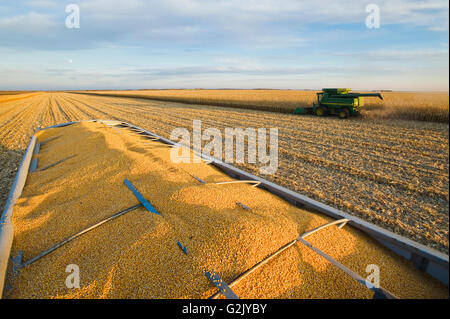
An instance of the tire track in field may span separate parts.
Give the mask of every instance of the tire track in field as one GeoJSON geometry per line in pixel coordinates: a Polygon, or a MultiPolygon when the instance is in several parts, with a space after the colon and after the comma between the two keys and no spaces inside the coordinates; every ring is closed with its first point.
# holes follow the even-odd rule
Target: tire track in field
{"type": "Polygon", "coordinates": [[[73,103],[68,97],[64,95],[60,95],[59,98],[60,103],[69,109],[70,109],[74,117],[70,119],[72,120],[88,120],[93,119],[93,116],[73,103]]]}
{"type": "Polygon", "coordinates": [[[56,106],[54,107],[57,108],[58,114],[59,112],[62,116],[61,117],[61,121],[64,122],[68,122],[72,120],[73,120],[73,118],[67,114],[67,113],[61,106],[57,99],[53,96],[52,99],[52,106],[56,106]]]}
{"type": "Polygon", "coordinates": [[[68,117],[68,121],[72,121],[85,120],[90,118],[80,111],[75,105],[60,97],[59,99],[56,99],[56,103],[58,103],[58,107],[62,109],[65,109],[65,113],[66,113],[68,117]]]}

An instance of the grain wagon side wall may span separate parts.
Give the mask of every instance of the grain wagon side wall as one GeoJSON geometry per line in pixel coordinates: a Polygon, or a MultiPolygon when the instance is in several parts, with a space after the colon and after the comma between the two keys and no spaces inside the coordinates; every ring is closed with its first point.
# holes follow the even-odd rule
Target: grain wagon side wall
{"type": "Polygon", "coordinates": [[[2,298],[7,268],[14,235],[12,220],[13,208],[18,198],[20,197],[27,178],[28,172],[36,143],[36,137],[32,136],[20,165],[6,203],[6,205],[0,219],[0,298],[2,298]]]}

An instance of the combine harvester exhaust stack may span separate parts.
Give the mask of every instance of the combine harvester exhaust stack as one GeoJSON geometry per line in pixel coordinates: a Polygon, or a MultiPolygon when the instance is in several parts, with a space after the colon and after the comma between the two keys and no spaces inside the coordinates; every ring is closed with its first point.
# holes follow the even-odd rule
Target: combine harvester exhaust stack
{"type": "MultiPolygon", "coordinates": [[[[37,130],[27,149],[1,218],[0,231],[0,288],[3,298],[334,298],[448,298],[448,256],[343,212],[255,176],[213,158],[202,156],[204,163],[173,163],[170,159],[171,148],[183,146],[126,122],[102,120],[65,123],[37,130]],[[76,290],[66,287],[67,265],[79,265],[82,286],[76,290]],[[380,267],[380,286],[367,285],[368,265],[380,267]]],[[[358,99],[363,96],[341,91],[347,98],[358,99]]]]}

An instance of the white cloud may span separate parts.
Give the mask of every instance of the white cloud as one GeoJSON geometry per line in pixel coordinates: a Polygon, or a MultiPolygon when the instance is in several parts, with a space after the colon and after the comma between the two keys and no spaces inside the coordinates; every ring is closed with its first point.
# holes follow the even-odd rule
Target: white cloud
{"type": "Polygon", "coordinates": [[[414,60],[423,59],[443,59],[447,60],[449,55],[449,49],[421,49],[409,50],[387,49],[383,49],[381,50],[373,50],[356,52],[348,53],[334,53],[334,55],[341,56],[349,56],[372,60],[375,59],[380,59],[388,61],[391,60],[396,60],[398,59],[405,60],[416,59],[414,60]]]}
{"type": "MultiPolygon", "coordinates": [[[[253,45],[302,46],[308,39],[308,34],[301,34],[301,30],[310,24],[316,24],[321,27],[328,26],[359,24],[363,26],[367,14],[365,10],[366,3],[359,0],[281,0],[220,0],[216,1],[204,0],[155,0],[151,1],[137,0],[78,0],[81,12],[81,28],[78,36],[64,29],[64,5],[51,0],[31,0],[24,3],[28,5],[28,12],[0,17],[0,36],[4,45],[57,48],[62,45],[69,46],[60,39],[67,38],[71,43],[73,48],[81,48],[97,46],[122,40],[122,45],[134,45],[138,43],[183,43],[211,45],[211,43],[249,43],[253,45]],[[51,40],[40,44],[39,36],[51,40]]],[[[381,24],[399,24],[408,27],[417,27],[432,31],[448,31],[448,2],[441,0],[413,1],[399,0],[377,0],[381,13],[381,24]]]]}
{"type": "MultiPolygon", "coordinates": [[[[101,19],[106,18],[134,18],[139,20],[143,17],[163,17],[174,23],[173,18],[181,17],[185,20],[203,22],[207,21],[212,24],[226,26],[234,23],[252,25],[266,22],[293,23],[300,25],[307,23],[323,23],[330,25],[345,23],[363,23],[366,16],[365,7],[366,3],[359,0],[323,0],[319,1],[313,0],[305,0],[301,1],[295,0],[249,0],[245,1],[239,0],[218,1],[202,0],[158,0],[154,1],[132,0],[125,1],[117,0],[86,0],[79,3],[85,14],[101,19]]],[[[440,0],[417,1],[393,0],[380,0],[376,2],[380,7],[383,21],[387,23],[405,23],[417,25],[427,25],[431,27],[437,24],[442,25],[448,20],[448,2],[440,0]]]]}
{"type": "Polygon", "coordinates": [[[26,4],[32,7],[38,8],[42,8],[44,9],[57,7],[58,5],[61,6],[61,4],[58,4],[58,2],[54,0],[28,0],[30,1],[26,1],[26,4]]]}
{"type": "Polygon", "coordinates": [[[36,30],[41,30],[45,31],[54,26],[51,16],[34,12],[30,12],[25,14],[12,16],[13,17],[8,17],[0,18],[0,28],[9,28],[11,31],[16,30],[25,30],[29,31],[36,30]]]}

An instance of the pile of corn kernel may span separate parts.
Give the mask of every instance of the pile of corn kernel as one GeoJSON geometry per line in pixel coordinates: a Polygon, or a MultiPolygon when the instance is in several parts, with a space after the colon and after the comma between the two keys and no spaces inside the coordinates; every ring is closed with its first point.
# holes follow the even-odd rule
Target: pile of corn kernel
{"type": "MultiPolygon", "coordinates": [[[[207,298],[218,290],[205,275],[205,271],[214,271],[227,283],[299,235],[331,221],[329,217],[297,207],[266,191],[248,184],[214,184],[234,179],[208,163],[173,163],[170,158],[171,147],[157,141],[152,141],[127,128],[112,128],[100,122],[82,122],[68,126],[40,131],[35,134],[41,144],[37,170],[29,174],[26,185],[13,211],[14,239],[11,255],[16,256],[22,250],[24,262],[76,233],[120,211],[139,203],[137,199],[122,181],[127,178],[161,215],[154,214],[141,207],[95,228],[17,272],[9,265],[4,296],[10,298],[207,298]],[[79,266],[80,288],[68,288],[66,267],[71,264],[79,266]],[[68,160],[44,170],[38,170],[71,156],[68,160]],[[177,241],[187,248],[187,255],[179,248],[177,241]],[[206,182],[201,184],[194,176],[206,182]],[[238,202],[250,208],[245,210],[238,202]]],[[[373,298],[373,293],[303,244],[298,242],[231,288],[241,298],[373,298]]],[[[365,278],[367,265],[376,263],[380,268],[380,285],[400,298],[448,298],[448,288],[418,270],[409,262],[392,253],[363,233],[348,226],[341,229],[331,226],[308,237],[309,242],[365,278]]]]}

